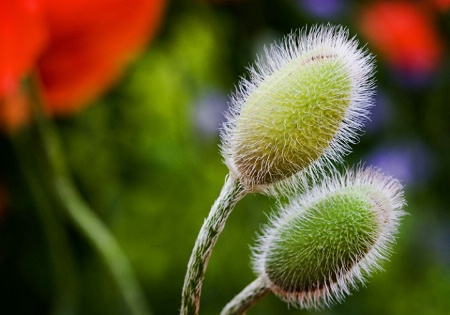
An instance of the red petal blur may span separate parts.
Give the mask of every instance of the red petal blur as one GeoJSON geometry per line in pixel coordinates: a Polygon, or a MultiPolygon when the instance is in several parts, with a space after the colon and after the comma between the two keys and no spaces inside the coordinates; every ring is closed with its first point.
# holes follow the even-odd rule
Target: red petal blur
{"type": "Polygon", "coordinates": [[[49,106],[48,111],[54,114],[70,114],[84,107],[91,100],[111,85],[123,69],[125,64],[147,41],[154,33],[160,21],[164,0],[80,0],[74,1],[44,0],[46,7],[46,18],[49,29],[49,45],[38,61],[38,69],[42,82],[45,96],[49,106]]]}
{"type": "Polygon", "coordinates": [[[21,78],[32,68],[37,57],[41,52],[44,46],[46,38],[46,31],[41,14],[41,0],[0,0],[0,41],[1,45],[0,54],[0,96],[15,92],[18,87],[21,78]]]}
{"type": "Polygon", "coordinates": [[[415,76],[428,75],[436,70],[441,62],[443,51],[442,41],[440,40],[433,16],[419,4],[412,2],[395,2],[376,2],[363,7],[359,21],[359,25],[363,35],[367,37],[370,46],[383,58],[389,63],[402,72],[406,74],[415,76]]]}
{"type": "Polygon", "coordinates": [[[33,69],[36,60],[38,56],[42,51],[46,42],[47,36],[46,30],[42,14],[42,1],[38,0],[0,0],[0,113],[0,128],[4,131],[10,131],[15,129],[26,121],[28,116],[28,112],[25,99],[20,91],[20,82],[23,77],[33,69]]]}
{"type": "Polygon", "coordinates": [[[73,0],[69,1],[53,0],[0,0],[0,122],[2,129],[13,130],[25,122],[27,118],[26,101],[20,93],[20,80],[35,70],[40,78],[43,97],[46,101],[48,114],[63,115],[71,114],[81,109],[115,82],[126,64],[146,43],[154,34],[160,22],[165,0],[73,0]]]}
{"type": "Polygon", "coordinates": [[[449,10],[450,8],[450,0],[430,0],[431,3],[442,12],[445,12],[449,10]]]}

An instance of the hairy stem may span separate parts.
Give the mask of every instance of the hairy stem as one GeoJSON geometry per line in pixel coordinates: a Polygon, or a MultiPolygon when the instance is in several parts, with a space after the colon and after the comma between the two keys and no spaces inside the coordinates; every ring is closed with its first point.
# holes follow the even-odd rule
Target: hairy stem
{"type": "Polygon", "coordinates": [[[37,132],[39,141],[41,141],[48,167],[48,175],[52,184],[53,193],[65,211],[69,219],[95,250],[108,268],[122,295],[130,311],[130,314],[137,315],[146,315],[151,314],[144,295],[139,285],[134,273],[131,265],[126,255],[109,229],[97,216],[83,199],[76,188],[73,182],[66,165],[63,152],[60,141],[52,123],[42,114],[43,103],[35,86],[36,82],[30,82],[30,96],[33,103],[33,108],[37,125],[37,132]]]}
{"type": "Polygon", "coordinates": [[[230,176],[228,176],[219,197],[213,205],[210,212],[199,233],[189,260],[182,293],[181,315],[190,315],[199,313],[201,289],[208,262],[212,251],[223,228],[236,203],[245,195],[245,191],[238,181],[230,176]]]}
{"type": "Polygon", "coordinates": [[[270,291],[265,282],[262,278],[259,277],[251,283],[245,288],[237,295],[225,306],[220,315],[239,315],[244,314],[250,308],[258,301],[267,295],[270,291]]]}

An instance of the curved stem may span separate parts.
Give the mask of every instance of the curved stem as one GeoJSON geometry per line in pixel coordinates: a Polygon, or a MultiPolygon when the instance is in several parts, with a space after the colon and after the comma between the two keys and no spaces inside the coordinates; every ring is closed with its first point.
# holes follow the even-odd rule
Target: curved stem
{"type": "Polygon", "coordinates": [[[132,269],[131,265],[122,249],[108,229],[94,214],[73,187],[69,179],[62,177],[57,177],[55,180],[55,188],[60,199],[63,203],[69,217],[81,233],[86,237],[89,242],[100,255],[105,263],[108,267],[132,313],[137,315],[150,314],[149,310],[146,304],[144,295],[141,291],[132,269]]]}
{"type": "Polygon", "coordinates": [[[225,306],[220,315],[239,315],[244,314],[250,308],[258,301],[267,295],[270,291],[265,282],[262,278],[259,277],[251,283],[245,288],[237,295],[225,306]]]}
{"type": "Polygon", "coordinates": [[[245,194],[245,192],[239,182],[230,176],[228,176],[220,194],[218,198],[213,205],[210,212],[199,233],[189,260],[182,293],[181,315],[198,314],[199,310],[202,284],[211,253],[213,248],[216,243],[219,236],[223,229],[227,219],[233,210],[235,205],[245,194]]]}
{"type": "Polygon", "coordinates": [[[76,314],[77,286],[73,256],[69,246],[66,233],[61,219],[55,211],[47,197],[44,187],[38,164],[34,156],[29,155],[32,142],[26,135],[21,134],[12,136],[12,141],[21,170],[34,199],[39,217],[41,222],[48,246],[51,268],[53,272],[53,277],[55,297],[52,313],[53,315],[63,314],[67,315],[76,314]]]}
{"type": "Polygon", "coordinates": [[[48,175],[52,183],[55,196],[66,212],[70,220],[96,251],[102,259],[112,275],[124,299],[133,315],[144,315],[151,314],[144,295],[135,276],[131,265],[126,255],[121,248],[117,241],[107,227],[96,215],[90,208],[78,192],[70,176],[66,166],[62,148],[58,137],[51,122],[42,114],[42,101],[38,92],[35,86],[35,82],[30,82],[30,94],[37,124],[38,133],[38,137],[42,144],[49,169],[48,175]]]}

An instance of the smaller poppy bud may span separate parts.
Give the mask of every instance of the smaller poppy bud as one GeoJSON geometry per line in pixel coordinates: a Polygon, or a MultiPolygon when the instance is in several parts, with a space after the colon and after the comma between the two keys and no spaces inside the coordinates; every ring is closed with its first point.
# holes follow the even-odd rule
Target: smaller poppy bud
{"type": "Polygon", "coordinates": [[[335,175],[318,187],[314,187],[282,209],[278,217],[266,228],[255,249],[254,268],[260,278],[264,279],[268,288],[282,299],[293,305],[303,308],[321,308],[340,301],[368,275],[375,269],[380,269],[380,261],[386,258],[394,241],[400,218],[404,213],[401,208],[404,204],[402,186],[397,181],[369,168],[365,170],[350,171],[344,176],[335,175]]]}
{"type": "Polygon", "coordinates": [[[373,64],[371,56],[359,48],[357,41],[348,38],[348,32],[343,28],[328,26],[318,26],[311,29],[309,33],[291,34],[280,43],[272,45],[266,52],[265,59],[260,59],[250,71],[250,80],[242,79],[232,98],[227,120],[222,131],[222,153],[232,176],[236,177],[249,191],[262,190],[269,185],[287,180],[296,174],[314,164],[318,165],[326,161],[339,161],[345,153],[349,151],[349,143],[355,142],[364,117],[367,113],[367,108],[371,105],[373,64]]]}

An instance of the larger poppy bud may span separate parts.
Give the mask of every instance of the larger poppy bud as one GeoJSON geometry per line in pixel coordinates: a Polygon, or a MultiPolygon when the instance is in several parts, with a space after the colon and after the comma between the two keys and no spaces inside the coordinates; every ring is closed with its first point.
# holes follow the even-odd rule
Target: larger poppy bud
{"type": "Polygon", "coordinates": [[[313,165],[317,165],[330,160],[341,160],[343,154],[349,151],[349,144],[355,141],[368,107],[371,105],[373,64],[371,56],[359,48],[356,40],[348,38],[348,32],[343,28],[327,26],[319,26],[311,29],[308,33],[291,34],[280,43],[270,46],[264,59],[260,59],[250,70],[251,78],[242,80],[232,98],[231,105],[222,133],[222,152],[231,174],[239,179],[248,190],[263,190],[268,185],[289,179],[293,175],[313,165]]]}

